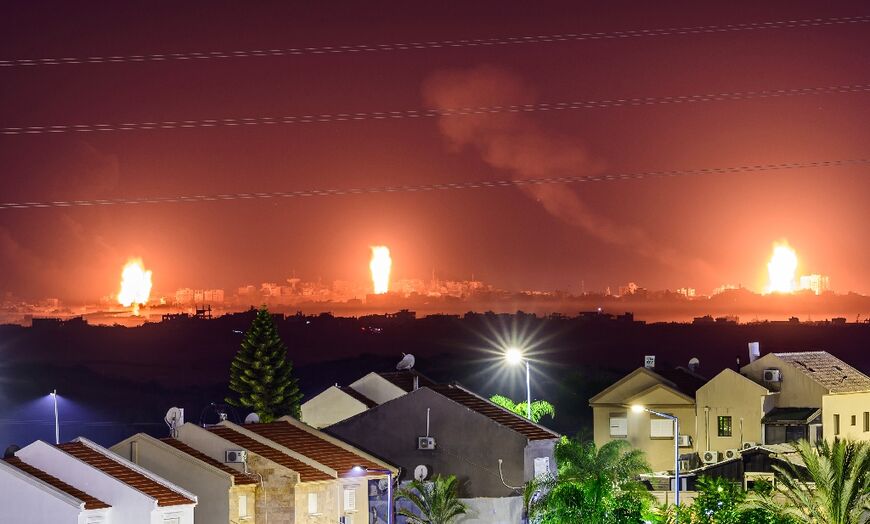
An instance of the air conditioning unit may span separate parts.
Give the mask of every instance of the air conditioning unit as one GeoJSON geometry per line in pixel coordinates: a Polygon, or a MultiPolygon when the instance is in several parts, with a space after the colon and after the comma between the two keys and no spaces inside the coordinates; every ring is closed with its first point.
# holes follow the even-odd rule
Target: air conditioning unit
{"type": "Polygon", "coordinates": [[[742,444],[741,448],[742,450],[746,450],[757,446],[758,445],[756,442],[748,441],[742,444]]]}
{"type": "Polygon", "coordinates": [[[226,450],[225,453],[225,463],[245,463],[247,459],[247,451],[243,450],[226,450]]]}
{"type": "Polygon", "coordinates": [[[712,464],[716,463],[720,461],[719,453],[715,451],[705,451],[700,454],[700,459],[703,464],[712,464]]]}
{"type": "Polygon", "coordinates": [[[691,437],[688,435],[679,435],[678,438],[678,447],[689,447],[692,445],[691,442],[691,437]]]}
{"type": "Polygon", "coordinates": [[[724,460],[727,460],[735,458],[739,456],[739,450],[737,449],[727,449],[723,451],[724,460]]]}
{"type": "Polygon", "coordinates": [[[425,437],[418,437],[418,450],[434,450],[436,446],[435,438],[427,436],[425,437]]]}
{"type": "Polygon", "coordinates": [[[782,381],[781,371],[778,369],[765,369],[763,372],[763,381],[768,382],[778,382],[782,381]]]}

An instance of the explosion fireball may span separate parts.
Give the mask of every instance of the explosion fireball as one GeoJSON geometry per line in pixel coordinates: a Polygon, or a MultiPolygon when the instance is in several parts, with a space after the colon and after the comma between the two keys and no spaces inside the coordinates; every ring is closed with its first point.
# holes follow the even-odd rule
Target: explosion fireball
{"type": "Polygon", "coordinates": [[[768,293],[791,293],[795,291],[796,287],[795,275],[797,270],[798,260],[795,252],[787,243],[783,242],[774,244],[774,250],[768,265],[769,282],[766,291],[768,293]]]}
{"type": "Polygon", "coordinates": [[[383,294],[388,292],[389,288],[389,281],[392,263],[389,248],[385,246],[371,246],[372,256],[370,263],[370,268],[373,284],[374,294],[383,294]]]}
{"type": "Polygon", "coordinates": [[[117,297],[119,303],[125,307],[133,306],[133,315],[139,315],[139,305],[146,304],[149,298],[152,286],[152,271],[144,269],[141,259],[134,259],[129,261],[124,267],[122,273],[121,288],[117,297]]]}

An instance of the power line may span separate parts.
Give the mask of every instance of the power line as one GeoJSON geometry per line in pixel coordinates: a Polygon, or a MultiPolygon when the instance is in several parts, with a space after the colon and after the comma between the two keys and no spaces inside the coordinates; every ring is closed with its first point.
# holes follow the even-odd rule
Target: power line
{"type": "Polygon", "coordinates": [[[192,195],[78,200],[33,202],[14,202],[0,203],[0,210],[124,205],[180,203],[313,197],[322,197],[387,193],[405,193],[476,189],[486,189],[542,185],[668,178],[806,169],[870,165],[869,159],[854,159],[768,164],[748,165],[729,167],[608,174],[587,176],[571,176],[518,179],[484,180],[462,182],[338,189],[315,189],[278,192],[236,193],[205,195],[192,195]]]}
{"type": "Polygon", "coordinates": [[[152,54],[73,57],[28,58],[0,60],[0,67],[18,67],[75,64],[96,64],[134,62],[155,62],[284,56],[419,50],[426,49],[483,47],[581,41],[652,37],[661,36],[739,32],[775,29],[870,23],[870,16],[862,16],[801,19],[683,27],[580,33],[570,33],[427,41],[396,43],[341,45],[224,51],[186,52],[152,54]]]}
{"type": "Polygon", "coordinates": [[[655,105],[680,104],[818,95],[842,93],[862,93],[870,91],[870,83],[828,86],[747,91],[656,97],[623,98],[596,100],[568,101],[541,103],[485,106],[439,109],[426,109],[343,113],[223,118],[143,122],[84,124],[0,127],[0,134],[10,135],[59,134],[63,133],[155,130],[287,124],[328,123],[370,120],[388,120],[509,113],[541,112],[655,105]]]}

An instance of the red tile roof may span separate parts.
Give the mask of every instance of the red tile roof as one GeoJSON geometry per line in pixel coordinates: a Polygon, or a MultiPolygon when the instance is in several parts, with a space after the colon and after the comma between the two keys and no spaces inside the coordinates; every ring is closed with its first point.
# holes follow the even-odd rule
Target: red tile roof
{"type": "Polygon", "coordinates": [[[300,480],[304,482],[313,481],[330,480],[334,477],[276,449],[261,443],[228,427],[222,426],[214,426],[207,429],[212,433],[249,451],[286,467],[296,472],[300,475],[300,480]]]}
{"type": "Polygon", "coordinates": [[[487,417],[498,423],[522,434],[530,440],[541,440],[558,438],[559,434],[530,422],[525,418],[511,412],[457,385],[442,384],[426,386],[430,389],[462,405],[487,417]]]}
{"type": "Polygon", "coordinates": [[[84,509],[102,509],[111,507],[110,505],[74,487],[47,473],[24,462],[19,457],[10,457],[5,459],[5,462],[59,490],[83,502],[84,504],[84,509]]]}
{"type": "Polygon", "coordinates": [[[354,466],[360,466],[377,469],[383,469],[382,466],[356,453],[349,451],[318,436],[301,429],[286,421],[279,421],[265,424],[247,424],[244,428],[295,452],[310,458],[335,470],[341,475],[349,473],[354,466]]]}
{"type": "Polygon", "coordinates": [[[57,448],[78,459],[153,498],[157,501],[158,506],[169,506],[194,504],[194,501],[164,485],[157,482],[110,457],[91,448],[80,442],[72,442],[58,445],[57,448]]]}
{"type": "Polygon", "coordinates": [[[237,470],[230,467],[225,464],[220,462],[174,438],[163,438],[161,441],[190,456],[213,467],[217,468],[226,473],[232,475],[235,485],[245,485],[258,483],[256,477],[237,470]]]}

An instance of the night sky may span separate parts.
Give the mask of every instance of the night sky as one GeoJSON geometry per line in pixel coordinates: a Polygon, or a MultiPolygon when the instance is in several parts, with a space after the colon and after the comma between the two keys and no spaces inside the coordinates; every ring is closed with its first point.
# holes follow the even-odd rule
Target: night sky
{"type": "MultiPolygon", "coordinates": [[[[142,257],[154,274],[155,290],[169,294],[177,287],[226,287],[288,278],[368,281],[369,246],[382,243],[392,249],[395,278],[477,278],[506,289],[536,289],[599,290],[633,280],[650,289],[690,286],[705,292],[727,282],[761,290],[772,242],[786,238],[800,256],[799,273],[826,273],[836,291],[870,292],[866,231],[870,165],[848,167],[514,188],[273,200],[51,209],[0,210],[0,292],[31,298],[52,296],[67,300],[91,300],[117,292],[120,268],[130,256],[142,257]]],[[[512,179],[870,158],[870,92],[523,113],[204,128],[0,136],[0,201],[11,202],[280,191],[512,179]]],[[[870,22],[823,26],[506,45],[156,62],[0,67],[0,127],[144,122],[386,111],[705,94],[870,84],[870,22]]],[[[870,15],[867,1],[691,2],[328,2],[231,3],[227,2],[6,2],[0,8],[0,60],[246,50],[620,31],[870,15]]]]}

